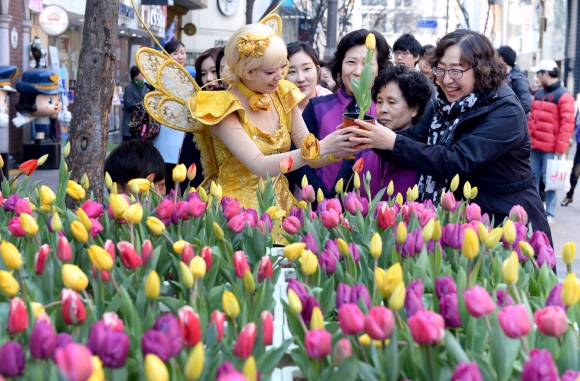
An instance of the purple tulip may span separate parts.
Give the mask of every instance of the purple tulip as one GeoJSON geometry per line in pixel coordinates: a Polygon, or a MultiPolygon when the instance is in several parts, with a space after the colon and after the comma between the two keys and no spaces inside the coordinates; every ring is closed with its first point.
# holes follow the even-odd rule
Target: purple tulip
{"type": "Polygon", "coordinates": [[[551,268],[555,267],[556,265],[556,258],[555,253],[552,247],[548,245],[545,245],[541,247],[540,248],[537,255],[537,263],[540,267],[544,265],[545,264],[551,268]]]}
{"type": "Polygon", "coordinates": [[[325,269],[327,275],[330,275],[334,273],[336,269],[337,264],[337,260],[335,256],[327,250],[325,250],[320,254],[319,259],[319,265],[323,268],[325,269]]]}
{"type": "Polygon", "coordinates": [[[457,365],[451,377],[451,381],[483,381],[483,378],[479,369],[475,362],[468,363],[462,362],[457,365]]]}
{"type": "Polygon", "coordinates": [[[327,240],[325,246],[325,250],[327,250],[332,254],[334,255],[337,260],[341,260],[343,258],[342,257],[339,252],[338,247],[337,239],[333,240],[327,240]]]}
{"type": "Polygon", "coordinates": [[[305,249],[308,250],[312,251],[314,254],[318,254],[318,245],[313,235],[309,232],[308,232],[304,238],[303,236],[302,242],[306,244],[306,245],[305,249]]]}
{"type": "Polygon", "coordinates": [[[358,305],[361,298],[366,305],[369,310],[371,308],[371,304],[370,295],[367,288],[362,284],[354,284],[351,289],[351,297],[350,302],[358,305]]]}
{"type": "Polygon", "coordinates": [[[563,373],[561,377],[561,381],[576,381],[580,376],[580,372],[572,370],[567,370],[567,371],[563,373]]]}
{"type": "MultiPolygon", "coordinates": [[[[402,244],[397,244],[397,248],[400,254],[403,258],[412,257],[415,253],[415,243],[417,236],[414,232],[412,232],[407,235],[407,237],[406,241],[402,244]]],[[[419,231],[420,233],[420,228],[414,231],[419,231]]]]}
{"type": "Polygon", "coordinates": [[[342,206],[339,200],[334,198],[330,199],[325,199],[318,203],[317,209],[317,213],[320,214],[330,209],[334,209],[339,215],[342,214],[342,206]]]}
{"type": "Polygon", "coordinates": [[[497,290],[492,292],[492,299],[495,293],[496,303],[500,309],[504,307],[511,306],[515,305],[514,304],[514,300],[513,299],[506,290],[497,290]]]}
{"type": "Polygon", "coordinates": [[[451,276],[446,276],[444,277],[437,277],[435,283],[435,291],[438,298],[441,299],[443,295],[451,293],[452,294],[457,294],[457,289],[454,281],[451,276]]]}
{"type": "Polygon", "coordinates": [[[461,319],[459,314],[458,305],[458,298],[456,293],[448,293],[443,295],[440,299],[440,314],[443,316],[446,328],[456,328],[461,326],[461,319]]]}
{"type": "Polygon", "coordinates": [[[549,306],[559,306],[565,310],[567,308],[562,299],[562,292],[563,284],[561,283],[556,285],[552,288],[552,289],[546,301],[546,307],[549,306]]]}
{"type": "Polygon", "coordinates": [[[300,299],[302,305],[304,306],[308,297],[309,297],[309,294],[307,290],[303,284],[299,281],[295,279],[292,278],[288,280],[288,289],[292,289],[300,299]]]}
{"type": "Polygon", "coordinates": [[[111,331],[106,336],[99,350],[98,355],[105,367],[114,368],[119,368],[125,365],[129,350],[130,344],[129,336],[124,331],[111,331]]]}
{"type": "Polygon", "coordinates": [[[302,208],[292,208],[290,212],[290,216],[293,216],[299,219],[302,227],[304,224],[304,213],[302,208]]]}
{"type": "Polygon", "coordinates": [[[11,195],[7,198],[6,199],[3,206],[5,211],[10,212],[14,212],[16,204],[17,201],[20,200],[20,196],[17,194],[13,194],[15,195],[11,195]]]}
{"type": "Polygon", "coordinates": [[[51,357],[55,350],[57,342],[57,336],[52,325],[46,321],[40,320],[35,325],[31,333],[29,344],[30,350],[32,357],[39,359],[44,358],[51,357]]]}
{"type": "Polygon", "coordinates": [[[86,345],[91,351],[94,355],[98,355],[100,349],[107,336],[111,330],[101,319],[93,324],[90,330],[86,345]]]}
{"type": "Polygon", "coordinates": [[[141,342],[142,351],[144,356],[150,353],[157,355],[163,362],[167,362],[171,357],[171,350],[169,342],[167,337],[161,332],[151,329],[146,331],[142,337],[141,342]]]}
{"type": "Polygon", "coordinates": [[[530,358],[524,365],[521,379],[524,381],[558,381],[558,371],[551,354],[547,349],[541,349],[533,348],[530,353],[530,358]]]}
{"type": "Polygon", "coordinates": [[[220,377],[231,374],[239,374],[239,373],[235,366],[231,363],[227,361],[226,361],[220,365],[217,370],[216,376],[216,380],[220,380],[220,377]]]}
{"type": "Polygon", "coordinates": [[[171,350],[171,357],[178,355],[181,351],[182,347],[182,335],[181,330],[178,319],[174,316],[169,313],[158,318],[152,328],[165,334],[169,342],[171,350]]]}
{"type": "Polygon", "coordinates": [[[55,350],[52,356],[52,357],[54,361],[54,356],[56,352],[56,349],[65,347],[68,344],[74,341],[71,334],[64,332],[66,333],[59,333],[56,338],[56,345],[55,350]]]}
{"type": "Polygon", "coordinates": [[[413,316],[417,311],[425,309],[422,300],[422,296],[424,291],[424,287],[421,278],[413,281],[407,286],[406,293],[405,304],[404,304],[407,315],[409,317],[413,316]]]}
{"type": "Polygon", "coordinates": [[[345,209],[352,215],[356,215],[359,210],[364,217],[368,214],[368,199],[365,197],[360,197],[354,192],[350,192],[345,196],[344,201],[345,209]]]}
{"type": "Polygon", "coordinates": [[[464,229],[462,224],[450,224],[445,225],[442,229],[442,240],[444,245],[454,249],[461,249],[463,241],[464,233],[464,229]]]}
{"type": "MultiPolygon", "coordinates": [[[[514,225],[516,232],[516,238],[512,245],[513,250],[517,252],[520,262],[524,262],[530,259],[522,253],[520,247],[519,242],[527,239],[527,235],[528,229],[525,225],[520,222],[515,222],[514,225]]],[[[502,236],[502,240],[504,247],[509,248],[510,246],[502,236]]]]}
{"type": "Polygon", "coordinates": [[[0,375],[7,377],[18,377],[24,373],[25,365],[25,356],[21,344],[11,341],[7,341],[0,349],[0,359],[2,359],[0,362],[0,375]]]}
{"type": "Polygon", "coordinates": [[[265,213],[261,216],[260,221],[263,221],[267,228],[268,228],[268,232],[271,232],[273,227],[272,219],[271,218],[269,214],[265,213]]]}
{"type": "Polygon", "coordinates": [[[550,242],[546,234],[542,231],[534,231],[531,236],[529,242],[532,247],[533,247],[535,252],[538,252],[541,246],[550,246],[550,242]]]}
{"type": "MultiPolygon", "coordinates": [[[[306,300],[306,304],[303,304],[303,308],[301,314],[303,320],[304,320],[305,324],[309,325],[310,323],[313,308],[315,307],[319,307],[320,309],[320,306],[318,302],[315,297],[311,296],[309,296],[306,300]]],[[[324,314],[322,310],[320,311],[324,314]]]]}
{"type": "Polygon", "coordinates": [[[359,263],[360,259],[360,254],[358,248],[358,246],[354,243],[349,243],[348,245],[350,254],[353,258],[353,261],[357,264],[359,263]]]}
{"type": "Polygon", "coordinates": [[[336,305],[337,309],[341,307],[344,304],[349,303],[351,302],[351,298],[352,288],[348,285],[344,283],[340,282],[338,285],[336,292],[336,299],[335,297],[336,305]]]}

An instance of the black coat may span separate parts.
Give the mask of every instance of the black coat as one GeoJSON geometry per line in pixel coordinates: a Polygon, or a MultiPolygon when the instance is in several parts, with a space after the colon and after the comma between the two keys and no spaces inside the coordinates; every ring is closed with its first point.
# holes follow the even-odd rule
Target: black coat
{"type": "Polygon", "coordinates": [[[479,97],[475,105],[465,113],[454,133],[445,145],[426,145],[428,133],[437,103],[433,102],[423,116],[419,124],[397,135],[393,151],[375,150],[383,159],[421,173],[450,179],[456,174],[460,175],[461,183],[456,192],[456,198],[462,198],[463,183],[468,180],[471,185],[478,187],[478,194],[475,201],[481,208],[483,213],[495,216],[496,223],[500,223],[506,217],[513,206],[519,204],[527,211],[533,230],[543,230],[551,240],[551,232],[545,214],[542,202],[534,185],[534,176],[530,162],[531,145],[525,116],[519,101],[507,84],[491,89],[479,97]]]}
{"type": "Polygon", "coordinates": [[[149,91],[148,87],[144,85],[140,87],[132,81],[125,87],[123,98],[123,110],[122,133],[123,137],[131,137],[131,134],[129,130],[129,123],[131,120],[132,114],[136,106],[140,102],[142,102],[145,96],[149,91]]]}
{"type": "Polygon", "coordinates": [[[520,102],[525,114],[529,114],[531,110],[532,98],[530,91],[529,83],[527,79],[521,72],[518,66],[516,64],[510,72],[510,80],[508,84],[511,88],[520,101],[520,102]]]}

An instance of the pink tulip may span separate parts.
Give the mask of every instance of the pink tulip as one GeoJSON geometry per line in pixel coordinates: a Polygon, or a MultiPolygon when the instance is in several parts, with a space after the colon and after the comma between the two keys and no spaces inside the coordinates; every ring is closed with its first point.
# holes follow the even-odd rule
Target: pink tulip
{"type": "Polygon", "coordinates": [[[246,254],[242,251],[236,251],[233,256],[233,258],[235,273],[236,277],[241,279],[243,278],[246,271],[250,271],[250,269],[249,265],[247,261],[246,254]]]}
{"type": "Polygon", "coordinates": [[[156,212],[156,216],[160,219],[166,219],[171,218],[175,205],[170,199],[166,198],[160,202],[160,203],[157,208],[156,212]]]}
{"type": "Polygon", "coordinates": [[[195,256],[195,255],[192,244],[186,243],[183,248],[181,255],[181,261],[184,263],[189,266],[189,265],[191,261],[195,256]]]}
{"type": "Polygon", "coordinates": [[[260,325],[262,330],[263,336],[263,343],[265,346],[272,345],[273,341],[274,329],[274,319],[272,315],[269,311],[263,311],[260,316],[260,325]]]}
{"type": "Polygon", "coordinates": [[[86,346],[72,342],[62,347],[56,349],[54,356],[55,363],[64,374],[69,381],[86,381],[91,375],[93,371],[93,367],[91,361],[92,353],[86,346]]]}
{"type": "Polygon", "coordinates": [[[330,209],[322,213],[321,220],[324,227],[328,229],[331,229],[335,227],[339,224],[339,216],[337,212],[333,209],[330,209]]]}
{"type": "Polygon", "coordinates": [[[504,332],[507,336],[513,339],[522,337],[528,334],[531,330],[531,321],[526,307],[522,304],[505,307],[498,313],[498,321],[504,332]]]}
{"type": "Polygon", "coordinates": [[[472,202],[466,207],[465,211],[465,215],[468,222],[475,221],[480,221],[481,219],[481,208],[477,204],[472,202]]]}
{"type": "Polygon", "coordinates": [[[229,221],[232,218],[240,213],[240,206],[239,202],[235,199],[230,201],[229,201],[225,207],[223,207],[223,202],[222,205],[224,217],[229,221]]]}
{"type": "Polygon", "coordinates": [[[521,222],[523,225],[527,225],[528,221],[528,215],[524,208],[522,206],[518,205],[514,205],[511,209],[509,213],[509,218],[517,222],[521,222]]]}
{"type": "Polygon", "coordinates": [[[408,324],[415,342],[419,344],[434,344],[440,341],[444,334],[444,330],[445,324],[442,316],[434,312],[427,310],[421,310],[416,312],[413,316],[408,319],[408,324]]]}
{"type": "Polygon", "coordinates": [[[245,227],[246,225],[246,221],[243,215],[239,214],[241,215],[236,215],[229,220],[227,224],[228,229],[236,233],[240,233],[245,227]]]}
{"type": "Polygon", "coordinates": [[[188,202],[187,209],[187,214],[192,217],[194,218],[198,218],[203,215],[207,206],[207,203],[202,202],[199,198],[195,197],[194,197],[188,202]]]}
{"type": "Polygon", "coordinates": [[[282,223],[282,227],[287,233],[291,235],[296,234],[300,231],[301,225],[300,221],[297,217],[293,216],[289,216],[284,219],[282,223]]]}
{"type": "Polygon", "coordinates": [[[442,204],[441,204],[444,210],[449,211],[453,211],[455,208],[456,204],[456,200],[454,196],[453,192],[448,192],[443,195],[442,200],[442,204]]]}
{"type": "Polygon", "coordinates": [[[331,350],[332,335],[324,329],[313,329],[315,330],[308,331],[305,336],[305,344],[306,350],[310,358],[314,359],[327,357],[331,350]]]}
{"type": "Polygon", "coordinates": [[[539,329],[544,335],[549,336],[560,337],[565,334],[568,329],[568,321],[566,311],[562,308],[558,306],[549,306],[536,310],[534,313],[534,320],[539,329]]]}
{"type": "Polygon", "coordinates": [[[243,359],[246,359],[252,354],[257,332],[255,323],[248,323],[242,330],[239,335],[237,339],[232,352],[234,355],[243,359]]]}
{"type": "Polygon", "coordinates": [[[394,315],[392,311],[383,306],[377,306],[371,308],[368,314],[364,319],[364,328],[366,333],[374,340],[378,340],[383,341],[390,337],[395,324],[394,315]]]}
{"type": "Polygon", "coordinates": [[[112,240],[108,239],[110,240],[106,240],[103,246],[103,247],[109,254],[113,260],[114,262],[116,258],[116,250],[115,245],[112,240]]]}
{"type": "Polygon", "coordinates": [[[302,189],[301,192],[302,200],[308,202],[314,202],[316,199],[316,194],[312,185],[308,185],[302,189]]]}
{"type": "Polygon", "coordinates": [[[465,304],[468,311],[471,315],[477,318],[483,316],[489,315],[495,310],[496,306],[493,300],[489,294],[486,289],[478,285],[475,285],[468,290],[464,290],[464,294],[465,304]]]}
{"type": "Polygon", "coordinates": [[[476,362],[467,363],[463,362],[457,365],[451,377],[451,381],[483,381],[483,378],[479,369],[476,362]]]}
{"type": "Polygon", "coordinates": [[[72,252],[70,244],[67,239],[66,236],[60,236],[58,240],[56,254],[57,252],[57,257],[60,261],[65,262],[70,262],[72,259],[72,252]]]}
{"type": "Polygon", "coordinates": [[[144,264],[147,264],[151,255],[153,254],[153,247],[151,241],[147,239],[143,242],[141,252],[141,256],[144,264]]]}
{"type": "Polygon", "coordinates": [[[9,222],[7,228],[14,237],[22,237],[26,236],[26,233],[22,227],[19,217],[13,217],[9,222]]]}
{"type": "Polygon", "coordinates": [[[353,303],[346,303],[341,306],[338,311],[338,318],[341,329],[345,335],[356,335],[364,329],[365,323],[365,319],[363,314],[357,305],[353,303]]]}
{"type": "Polygon", "coordinates": [[[103,229],[103,227],[99,221],[95,219],[91,218],[90,220],[91,222],[91,226],[90,233],[93,238],[96,238],[100,233],[103,229]]]}
{"type": "Polygon", "coordinates": [[[97,219],[101,217],[103,213],[104,209],[102,204],[95,202],[91,200],[87,200],[81,205],[81,209],[86,213],[89,218],[97,219]]]}
{"type": "Polygon", "coordinates": [[[352,347],[349,341],[345,338],[340,338],[336,343],[332,351],[332,359],[333,365],[338,367],[345,359],[349,358],[352,354],[352,347]]]}
{"type": "Polygon", "coordinates": [[[14,210],[17,216],[19,216],[23,213],[32,214],[32,210],[28,199],[18,199],[15,204],[15,206],[14,210]]]}
{"type": "Polygon", "coordinates": [[[44,269],[46,260],[51,250],[50,246],[47,244],[43,244],[40,248],[38,252],[36,253],[35,258],[34,265],[36,274],[41,275],[43,274],[44,269]]]}
{"type": "Polygon", "coordinates": [[[522,381],[558,381],[558,371],[551,353],[546,349],[533,348],[530,353],[530,358],[524,365],[521,377],[522,381]]]}

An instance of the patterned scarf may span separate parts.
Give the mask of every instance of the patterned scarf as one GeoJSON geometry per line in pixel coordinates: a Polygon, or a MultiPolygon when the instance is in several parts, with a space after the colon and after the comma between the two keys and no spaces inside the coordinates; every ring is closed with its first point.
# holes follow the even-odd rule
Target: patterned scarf
{"type": "MultiPolygon", "coordinates": [[[[466,96],[450,104],[441,93],[437,98],[438,107],[434,114],[432,122],[429,130],[427,144],[430,145],[444,145],[453,138],[455,129],[462,119],[465,112],[473,107],[478,99],[477,94],[472,92],[466,96]]],[[[426,174],[421,174],[418,186],[420,195],[419,199],[424,201],[428,199],[432,200],[435,205],[439,204],[441,193],[447,190],[449,185],[450,179],[444,178],[439,178],[426,174]]]]}

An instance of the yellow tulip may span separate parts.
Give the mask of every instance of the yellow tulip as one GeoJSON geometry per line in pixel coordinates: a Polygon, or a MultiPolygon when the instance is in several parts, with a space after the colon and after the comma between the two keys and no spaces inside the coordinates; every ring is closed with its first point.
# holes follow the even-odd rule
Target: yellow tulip
{"type": "Polygon", "coordinates": [[[22,265],[22,257],[19,250],[11,243],[6,241],[2,241],[0,251],[2,258],[6,267],[11,270],[18,270],[22,265]]]}
{"type": "Polygon", "coordinates": [[[274,220],[280,220],[286,216],[286,211],[282,210],[278,210],[275,215],[273,219],[274,220]]]}
{"type": "Polygon", "coordinates": [[[107,189],[112,189],[113,185],[112,179],[109,173],[107,172],[105,172],[105,184],[107,189]]]}
{"type": "Polygon", "coordinates": [[[277,207],[275,206],[270,206],[266,211],[265,213],[269,215],[271,219],[274,219],[277,213],[277,207]]]}
{"type": "Polygon", "coordinates": [[[37,165],[39,166],[43,165],[46,161],[49,155],[50,154],[44,154],[46,155],[42,155],[37,161],[37,165]]]}
{"type": "MultiPolygon", "coordinates": [[[[39,209],[44,212],[46,213],[50,213],[53,207],[50,205],[41,205],[39,209]]],[[[32,203],[31,205],[31,210],[32,208],[32,203]]]]}
{"type": "Polygon", "coordinates": [[[407,190],[406,195],[407,201],[414,201],[413,197],[413,193],[412,188],[409,187],[407,190]]]}
{"type": "Polygon", "coordinates": [[[302,309],[302,306],[301,301],[297,294],[292,289],[288,289],[287,291],[288,301],[289,306],[292,312],[297,313],[295,314],[301,313],[302,309]]]}
{"type": "Polygon", "coordinates": [[[499,242],[504,233],[503,232],[503,228],[499,227],[494,229],[489,233],[487,240],[483,243],[489,248],[494,248],[499,242]]]}
{"type": "Polygon", "coordinates": [[[578,303],[580,299],[580,284],[575,274],[571,273],[567,275],[564,281],[562,289],[562,300],[566,306],[570,307],[578,303]]]}
{"type": "Polygon", "coordinates": [[[482,222],[478,222],[478,237],[481,242],[485,243],[487,240],[489,236],[489,233],[487,228],[482,222]]]}
{"type": "Polygon", "coordinates": [[[438,220],[436,220],[434,224],[432,240],[437,240],[441,239],[442,235],[442,233],[441,222],[438,220]]]}
{"type": "Polygon", "coordinates": [[[116,182],[115,181],[112,185],[112,187],[110,191],[111,194],[117,195],[118,193],[118,187],[116,182]]]}
{"type": "Polygon", "coordinates": [[[172,173],[172,178],[175,183],[179,183],[183,182],[186,178],[187,174],[187,169],[185,165],[183,164],[178,164],[173,168],[172,173]]]}
{"type": "Polygon", "coordinates": [[[42,185],[40,189],[40,200],[41,204],[48,205],[52,204],[56,199],[56,195],[54,193],[48,186],[44,185],[42,185]]]}
{"type": "Polygon", "coordinates": [[[70,141],[68,141],[63,150],[63,157],[66,158],[69,156],[71,148],[70,143],[70,141]]]}
{"type": "Polygon", "coordinates": [[[184,371],[185,377],[187,381],[195,381],[199,379],[203,371],[205,359],[204,343],[201,341],[196,344],[191,352],[188,357],[186,362],[184,371]]]}
{"type": "Polygon", "coordinates": [[[234,319],[238,316],[240,312],[240,308],[237,299],[234,294],[228,291],[224,291],[222,298],[222,306],[227,316],[234,319]]]}
{"type": "Polygon", "coordinates": [[[88,232],[84,225],[80,222],[75,220],[71,222],[70,228],[73,235],[76,240],[80,242],[85,243],[88,241],[89,235],[88,237],[88,232]]]}
{"type": "MultiPolygon", "coordinates": [[[[371,340],[370,336],[369,335],[365,333],[359,337],[359,341],[363,346],[368,347],[370,346],[371,340]]],[[[376,348],[382,348],[383,346],[387,346],[389,343],[389,339],[385,339],[387,340],[384,340],[384,343],[379,340],[372,340],[373,343],[376,348]]]]}
{"type": "Polygon", "coordinates": [[[137,178],[129,181],[128,184],[132,191],[136,193],[143,193],[149,190],[151,185],[151,183],[146,179],[141,178],[137,178]]]}
{"type": "Polygon", "coordinates": [[[114,262],[110,255],[108,251],[101,247],[96,245],[91,245],[88,250],[89,257],[91,261],[95,266],[98,270],[105,271],[110,271],[114,264],[114,262]]]}
{"type": "Polygon", "coordinates": [[[379,267],[377,267],[374,272],[374,277],[377,287],[381,293],[384,297],[387,297],[387,295],[383,293],[383,286],[386,275],[386,271],[383,269],[379,267]]]}
{"type": "Polygon", "coordinates": [[[344,185],[343,180],[342,178],[338,180],[335,186],[335,192],[338,194],[342,194],[343,192],[343,187],[344,185]]]}
{"type": "Polygon", "coordinates": [[[323,201],[324,199],[324,195],[321,188],[318,188],[317,193],[317,202],[319,203],[323,201]]]}
{"type": "Polygon", "coordinates": [[[453,193],[458,188],[460,179],[458,174],[456,174],[453,178],[450,184],[450,189],[453,193]]]}
{"type": "Polygon", "coordinates": [[[163,222],[157,218],[153,216],[149,216],[147,219],[146,223],[148,227],[151,231],[154,234],[158,236],[163,234],[165,232],[166,228],[163,222]]]}
{"type": "Polygon", "coordinates": [[[430,219],[427,223],[423,228],[422,233],[422,237],[425,243],[432,239],[434,233],[435,221],[434,219],[430,219]]]}
{"type": "Polygon", "coordinates": [[[515,226],[512,220],[508,219],[504,224],[503,229],[503,236],[505,240],[508,244],[510,244],[514,242],[516,238],[516,233],[515,226]]]}
{"type": "Polygon", "coordinates": [[[355,189],[359,189],[361,185],[360,177],[359,176],[357,172],[354,172],[353,178],[353,182],[355,189]]]}
{"type": "Polygon", "coordinates": [[[480,243],[476,232],[471,228],[467,228],[464,234],[464,238],[462,246],[462,252],[465,257],[470,260],[476,258],[479,253],[480,243]]]}
{"type": "Polygon", "coordinates": [[[81,200],[85,198],[86,194],[86,192],[84,188],[73,180],[68,180],[66,191],[66,193],[74,199],[77,200],[81,200]]]}
{"type": "Polygon", "coordinates": [[[145,356],[144,363],[145,374],[148,381],[169,381],[169,374],[166,365],[157,355],[150,353],[145,356]]]}
{"type": "Polygon", "coordinates": [[[87,381],[104,381],[105,377],[103,369],[101,359],[97,356],[92,356],[91,358],[92,368],[93,370],[91,375],[87,381]]]}
{"type": "Polygon", "coordinates": [[[40,313],[44,313],[45,311],[44,307],[41,303],[35,302],[31,302],[31,308],[33,312],[35,319],[40,313]]]}
{"type": "Polygon", "coordinates": [[[252,274],[249,270],[246,270],[243,277],[243,285],[245,290],[251,294],[255,291],[256,287],[254,278],[252,274]]]}
{"type": "Polygon", "coordinates": [[[55,211],[52,215],[52,219],[50,221],[50,228],[51,228],[53,232],[57,233],[61,231],[62,229],[62,222],[58,213],[58,212],[55,211]]]}
{"type": "Polygon", "coordinates": [[[177,254],[181,254],[185,246],[189,244],[187,241],[183,240],[179,240],[179,241],[174,242],[173,247],[174,253],[177,254]]]}
{"type": "Polygon", "coordinates": [[[476,198],[478,194],[478,189],[477,187],[473,187],[471,188],[471,192],[470,199],[472,200],[476,198]]]}
{"type": "Polygon", "coordinates": [[[258,182],[258,190],[260,194],[263,194],[265,190],[265,184],[263,179],[261,177],[258,182]]]}
{"type": "Polygon", "coordinates": [[[195,256],[191,261],[189,267],[192,274],[194,278],[202,278],[205,276],[207,268],[206,269],[206,264],[205,260],[201,257],[199,256],[195,256]]]}
{"type": "Polygon", "coordinates": [[[4,166],[4,161],[2,157],[0,155],[0,168],[1,170],[4,166]]]}
{"type": "Polygon", "coordinates": [[[568,265],[572,264],[573,261],[575,257],[576,250],[575,243],[573,242],[568,242],[564,245],[562,253],[562,257],[565,263],[568,265]]]}
{"type": "Polygon", "coordinates": [[[401,282],[403,282],[403,273],[401,265],[399,262],[397,262],[384,272],[384,277],[382,281],[382,284],[378,285],[382,295],[389,297],[392,293],[397,285],[401,282]]]}
{"type": "Polygon", "coordinates": [[[213,228],[214,234],[219,241],[222,241],[224,238],[224,233],[221,227],[217,222],[213,222],[213,228]]]}
{"type": "Polygon", "coordinates": [[[403,205],[403,198],[400,192],[398,193],[397,194],[395,198],[395,202],[399,204],[399,205],[403,205]]]}
{"type": "Polygon", "coordinates": [[[375,232],[372,237],[371,239],[370,248],[370,253],[374,258],[378,258],[380,257],[382,253],[383,245],[382,239],[379,233],[375,232]]]}
{"type": "Polygon", "coordinates": [[[365,43],[367,49],[369,49],[374,50],[376,47],[376,38],[374,34],[373,33],[369,33],[366,38],[365,43]]]}
{"type": "Polygon", "coordinates": [[[314,274],[318,268],[318,257],[310,250],[303,250],[301,255],[299,259],[301,266],[302,271],[306,276],[314,274]]]}
{"type": "Polygon", "coordinates": [[[391,180],[388,185],[387,188],[387,194],[390,198],[393,195],[394,191],[394,184],[392,180],[391,180]]]}
{"type": "Polygon", "coordinates": [[[113,213],[114,217],[118,219],[123,218],[123,215],[126,210],[129,206],[129,205],[127,201],[123,195],[115,194],[111,194],[110,197],[110,203],[113,213]]]}
{"type": "Polygon", "coordinates": [[[204,202],[204,203],[208,201],[208,197],[207,193],[203,187],[199,187],[197,192],[200,199],[200,201],[204,202]]]}
{"type": "Polygon", "coordinates": [[[247,360],[245,362],[242,369],[242,373],[248,381],[257,381],[258,377],[257,376],[257,369],[256,362],[254,356],[249,356],[247,360]]]}
{"type": "Polygon", "coordinates": [[[86,171],[81,178],[80,180],[80,184],[85,191],[86,191],[89,189],[90,185],[89,179],[86,173],[86,171]]]}
{"type": "Polygon", "coordinates": [[[211,196],[216,197],[217,187],[216,183],[213,180],[210,185],[210,195],[213,195],[211,196]]]}
{"type": "Polygon", "coordinates": [[[322,313],[319,307],[314,307],[312,311],[310,326],[311,331],[312,330],[317,329],[324,329],[324,318],[322,313]]]}
{"type": "Polygon", "coordinates": [[[141,222],[143,215],[143,209],[140,203],[135,203],[133,204],[132,204],[127,208],[123,214],[123,218],[128,222],[131,223],[138,224],[141,222]]]}
{"type": "Polygon", "coordinates": [[[309,185],[307,176],[305,175],[304,174],[301,180],[301,188],[304,188],[308,186],[309,185]]]}
{"type": "Polygon", "coordinates": [[[307,207],[307,203],[304,201],[302,200],[297,203],[297,208],[302,209],[307,207]]]}
{"type": "Polygon", "coordinates": [[[61,274],[63,282],[66,288],[72,289],[77,292],[80,292],[85,289],[88,285],[88,278],[84,272],[76,265],[68,264],[64,264],[62,267],[61,274]]]}
{"type": "Polygon", "coordinates": [[[159,296],[160,290],[160,279],[158,274],[156,270],[152,270],[148,275],[146,279],[145,286],[145,291],[147,298],[154,300],[159,296]]]}
{"type": "Polygon", "coordinates": [[[471,193],[472,189],[470,184],[469,181],[466,181],[463,188],[463,194],[465,199],[469,199],[471,197],[471,193]]]}
{"type": "Polygon", "coordinates": [[[295,260],[299,257],[306,246],[306,244],[301,242],[297,242],[288,245],[284,247],[283,253],[285,258],[291,261],[295,260]]]}
{"type": "Polygon", "coordinates": [[[13,276],[11,272],[2,270],[0,270],[0,292],[11,298],[17,295],[19,291],[19,284],[13,276]]]}
{"type": "Polygon", "coordinates": [[[506,283],[511,284],[515,284],[518,279],[519,270],[520,266],[518,256],[516,252],[512,251],[508,258],[503,262],[502,267],[503,276],[506,283]]]}
{"type": "Polygon", "coordinates": [[[37,234],[39,229],[38,225],[35,219],[29,214],[25,213],[21,213],[20,218],[20,222],[23,229],[28,235],[33,236],[37,234]]]}
{"type": "Polygon", "coordinates": [[[535,253],[533,247],[527,242],[522,240],[522,241],[519,242],[520,249],[525,256],[529,258],[533,258],[535,253]]]}
{"type": "Polygon", "coordinates": [[[76,214],[79,220],[87,230],[90,230],[92,227],[92,223],[90,220],[90,219],[86,213],[82,208],[78,208],[76,212],[76,214]]]}
{"type": "Polygon", "coordinates": [[[194,282],[194,278],[192,273],[190,269],[184,262],[180,261],[179,266],[180,266],[180,270],[181,280],[184,285],[186,288],[190,288],[193,286],[194,282]]]}
{"type": "Polygon", "coordinates": [[[403,222],[399,222],[399,223],[396,230],[396,239],[397,243],[401,244],[405,243],[408,234],[407,232],[407,228],[403,222]]]}
{"type": "Polygon", "coordinates": [[[341,238],[338,238],[337,243],[338,249],[340,254],[344,257],[346,257],[350,255],[350,251],[347,242],[341,238]]]}
{"type": "Polygon", "coordinates": [[[390,309],[394,311],[397,311],[403,307],[404,305],[406,294],[406,290],[404,282],[400,280],[395,286],[388,300],[388,304],[390,309]]]}

